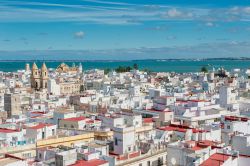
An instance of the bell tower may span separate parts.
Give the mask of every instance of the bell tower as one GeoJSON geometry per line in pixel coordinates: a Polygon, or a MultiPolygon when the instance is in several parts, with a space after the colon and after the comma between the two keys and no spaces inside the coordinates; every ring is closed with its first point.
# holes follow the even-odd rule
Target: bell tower
{"type": "Polygon", "coordinates": [[[41,84],[40,79],[40,75],[39,70],[35,62],[34,62],[32,67],[31,78],[30,77],[31,83],[31,87],[37,90],[41,89],[40,88],[40,82],[41,84]]]}
{"type": "Polygon", "coordinates": [[[41,70],[41,87],[42,89],[46,89],[48,86],[48,78],[49,80],[48,74],[48,70],[45,63],[43,63],[41,70]]]}

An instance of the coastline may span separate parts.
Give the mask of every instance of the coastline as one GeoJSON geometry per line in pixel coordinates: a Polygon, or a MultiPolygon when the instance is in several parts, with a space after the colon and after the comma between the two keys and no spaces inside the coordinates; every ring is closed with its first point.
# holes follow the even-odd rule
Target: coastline
{"type": "Polygon", "coordinates": [[[197,59],[160,59],[148,60],[150,59],[144,60],[112,60],[114,61],[108,60],[68,60],[7,60],[9,61],[4,60],[0,60],[0,71],[8,72],[12,72],[24,69],[26,63],[33,64],[31,63],[36,62],[40,66],[44,61],[49,68],[55,68],[63,62],[71,66],[74,64],[79,66],[79,63],[82,63],[84,70],[97,69],[114,69],[120,66],[133,66],[136,62],[141,70],[146,69],[155,72],[175,72],[179,73],[188,72],[198,72],[204,66],[211,70],[214,68],[217,69],[222,67],[229,71],[235,68],[244,69],[248,69],[250,66],[250,59],[248,60],[236,58],[232,59],[224,58],[225,59],[218,58],[220,59],[201,59],[203,60],[197,59]]]}

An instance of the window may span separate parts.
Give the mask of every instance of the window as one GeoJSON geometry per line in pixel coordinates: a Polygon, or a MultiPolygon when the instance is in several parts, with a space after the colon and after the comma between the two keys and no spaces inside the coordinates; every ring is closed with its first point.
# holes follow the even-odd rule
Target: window
{"type": "Polygon", "coordinates": [[[230,125],[227,125],[227,129],[230,129],[230,125]]]}
{"type": "Polygon", "coordinates": [[[42,154],[40,152],[39,154],[39,159],[41,159],[42,158],[42,154]]]}
{"type": "Polygon", "coordinates": [[[74,125],[71,125],[71,128],[74,128],[74,125]]]}
{"type": "Polygon", "coordinates": [[[149,160],[147,163],[147,166],[151,166],[149,165],[151,164],[149,160]]]}
{"type": "Polygon", "coordinates": [[[52,135],[55,135],[55,129],[52,129],[52,135]]]}
{"type": "Polygon", "coordinates": [[[67,128],[67,126],[68,125],[64,124],[64,128],[67,128]]]}
{"type": "Polygon", "coordinates": [[[128,151],[130,152],[131,151],[131,147],[128,147],[128,151]]]}
{"type": "Polygon", "coordinates": [[[42,139],[46,138],[45,137],[45,132],[42,132],[42,139]]]}
{"type": "Polygon", "coordinates": [[[142,166],[142,163],[140,163],[139,166],[142,166]]]}
{"type": "Polygon", "coordinates": [[[23,158],[30,158],[31,157],[31,153],[23,153],[22,157],[23,155],[23,158]]]}
{"type": "Polygon", "coordinates": [[[115,145],[118,145],[118,140],[119,139],[115,138],[115,145]]]}
{"type": "Polygon", "coordinates": [[[164,165],[163,164],[163,159],[159,157],[158,160],[158,166],[164,165]]]}

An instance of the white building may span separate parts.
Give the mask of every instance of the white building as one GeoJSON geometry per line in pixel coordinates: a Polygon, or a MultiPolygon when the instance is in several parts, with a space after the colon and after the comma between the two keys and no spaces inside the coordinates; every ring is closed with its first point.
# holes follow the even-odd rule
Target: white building
{"type": "Polygon", "coordinates": [[[49,79],[48,84],[48,92],[53,95],[60,95],[60,85],[57,84],[55,79],[49,79]]]}
{"type": "Polygon", "coordinates": [[[57,132],[57,125],[49,124],[40,123],[34,126],[28,127],[27,127],[26,131],[26,135],[28,139],[28,142],[35,143],[35,141],[43,139],[47,139],[48,138],[56,135],[57,134],[56,130],[57,132]]]}
{"type": "Polygon", "coordinates": [[[124,127],[120,126],[122,127],[116,127],[113,129],[114,133],[114,153],[117,154],[122,154],[129,153],[133,152],[137,150],[135,143],[135,128],[133,126],[129,127],[123,126],[124,127]]]}

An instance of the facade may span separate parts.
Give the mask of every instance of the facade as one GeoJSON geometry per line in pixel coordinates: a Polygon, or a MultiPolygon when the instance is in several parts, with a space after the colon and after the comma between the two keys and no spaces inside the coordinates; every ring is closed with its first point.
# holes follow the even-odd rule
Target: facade
{"type": "Polygon", "coordinates": [[[38,124],[33,126],[27,127],[26,132],[27,137],[29,142],[33,142],[33,143],[38,140],[46,139],[51,137],[56,136],[57,132],[56,133],[57,129],[57,126],[52,124],[48,124],[40,123],[38,124]]]}
{"type": "Polygon", "coordinates": [[[55,79],[50,79],[48,82],[48,92],[53,95],[60,95],[61,93],[61,92],[60,89],[61,91],[60,85],[58,85],[55,79]]]}
{"type": "Polygon", "coordinates": [[[81,62],[78,67],[74,65],[71,66],[73,67],[70,67],[66,64],[65,63],[61,63],[56,69],[57,72],[60,73],[67,73],[71,74],[82,73],[83,69],[82,68],[81,62]]]}
{"type": "Polygon", "coordinates": [[[81,87],[81,83],[79,82],[61,82],[60,84],[59,82],[60,89],[60,93],[63,94],[76,94],[80,93],[81,87]]]}
{"type": "Polygon", "coordinates": [[[10,118],[14,115],[20,115],[22,113],[21,106],[21,99],[19,94],[4,94],[4,109],[7,113],[7,117],[10,118]]]}
{"type": "Polygon", "coordinates": [[[48,87],[48,82],[49,78],[48,75],[48,73],[49,75],[48,70],[45,63],[42,64],[41,70],[39,70],[36,64],[37,63],[33,63],[30,79],[31,87],[32,88],[36,90],[47,89],[48,87]]]}

